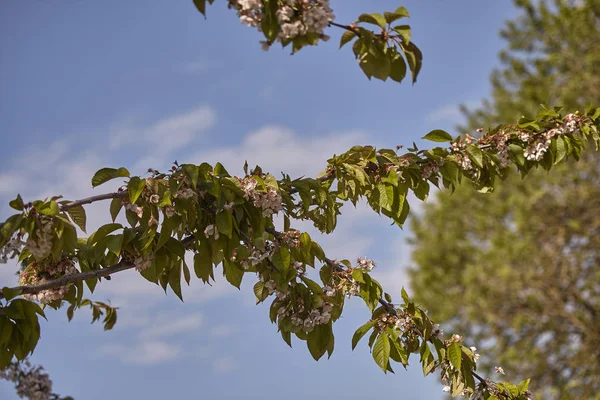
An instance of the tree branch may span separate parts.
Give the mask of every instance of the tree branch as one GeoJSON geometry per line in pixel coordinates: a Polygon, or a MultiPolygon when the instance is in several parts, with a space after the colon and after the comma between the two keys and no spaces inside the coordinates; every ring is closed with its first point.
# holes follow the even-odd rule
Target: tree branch
{"type": "MultiPolygon", "coordinates": [[[[52,289],[62,287],[66,285],[83,281],[88,279],[105,277],[118,272],[130,269],[135,267],[136,263],[124,263],[123,261],[108,267],[93,271],[89,271],[75,274],[65,275],[59,278],[41,283],[36,285],[18,286],[9,289],[20,291],[20,294],[34,294],[44,290],[52,289]]],[[[0,299],[4,299],[4,296],[0,291],[0,299]]]]}
{"type": "Polygon", "coordinates": [[[108,200],[106,199],[122,198],[127,195],[127,190],[121,192],[107,193],[86,198],[74,201],[61,205],[60,210],[62,211],[66,211],[72,208],[86,204],[90,204],[97,201],[108,200]]]}

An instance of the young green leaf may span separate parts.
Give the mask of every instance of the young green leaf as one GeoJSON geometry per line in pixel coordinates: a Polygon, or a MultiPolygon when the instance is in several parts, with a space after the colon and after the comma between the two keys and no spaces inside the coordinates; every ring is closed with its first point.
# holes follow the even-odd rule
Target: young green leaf
{"type": "Polygon", "coordinates": [[[386,373],[389,362],[390,354],[390,343],[389,338],[385,332],[381,332],[377,338],[373,347],[373,357],[377,365],[386,373]]]}
{"type": "Polygon", "coordinates": [[[19,211],[23,211],[24,207],[24,203],[20,195],[21,194],[18,194],[16,199],[13,200],[9,202],[9,205],[10,207],[19,211]]]}
{"type": "Polygon", "coordinates": [[[358,19],[358,21],[372,24],[377,25],[383,29],[385,29],[387,22],[383,15],[376,13],[372,13],[374,14],[361,14],[358,19]]]}
{"type": "Polygon", "coordinates": [[[447,355],[448,359],[454,367],[458,370],[460,370],[462,357],[461,346],[458,342],[452,342],[448,347],[447,351],[447,355]]]}
{"type": "Polygon", "coordinates": [[[358,35],[352,31],[345,31],[342,35],[341,37],[340,44],[339,48],[341,49],[343,46],[352,40],[358,35]]]}
{"type": "Polygon", "coordinates": [[[411,30],[410,26],[406,25],[400,25],[392,28],[403,40],[406,44],[410,43],[411,37],[411,30]]]}
{"type": "Polygon", "coordinates": [[[363,338],[365,334],[373,328],[376,323],[376,321],[372,320],[373,321],[369,321],[357,329],[354,334],[352,338],[352,350],[354,350],[359,341],[363,338]]]}
{"type": "Polygon", "coordinates": [[[120,198],[115,198],[111,201],[109,209],[111,217],[114,223],[120,211],[123,206],[123,200],[120,198]]]}
{"type": "Polygon", "coordinates": [[[72,220],[85,234],[86,232],[86,214],[85,210],[83,206],[79,205],[80,206],[73,207],[68,209],[67,212],[72,220]]]}
{"type": "Polygon", "coordinates": [[[453,140],[452,136],[444,130],[436,129],[437,130],[433,130],[423,137],[422,138],[422,139],[429,140],[435,142],[449,142],[453,140]]]}
{"type": "Polygon", "coordinates": [[[92,179],[92,186],[96,187],[110,180],[120,177],[128,177],[131,175],[127,169],[121,167],[117,169],[111,168],[104,168],[97,171],[94,175],[92,179]]]}
{"type": "Polygon", "coordinates": [[[143,190],[146,185],[146,181],[136,176],[131,177],[128,183],[128,189],[129,201],[132,205],[137,201],[143,190]]]}
{"type": "Polygon", "coordinates": [[[471,144],[468,144],[466,148],[467,153],[469,154],[470,158],[479,168],[483,168],[483,154],[480,148],[475,145],[471,144]]]}

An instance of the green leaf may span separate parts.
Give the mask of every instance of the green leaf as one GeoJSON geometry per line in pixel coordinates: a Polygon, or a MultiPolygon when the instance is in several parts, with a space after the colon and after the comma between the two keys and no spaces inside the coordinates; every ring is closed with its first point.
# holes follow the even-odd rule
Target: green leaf
{"type": "Polygon", "coordinates": [[[268,296],[268,291],[264,289],[266,288],[264,286],[264,282],[260,281],[259,281],[254,285],[253,290],[257,300],[256,303],[258,304],[265,300],[268,296]]]}
{"type": "Polygon", "coordinates": [[[67,212],[75,224],[85,233],[86,233],[86,214],[85,210],[83,206],[79,205],[80,206],[73,207],[68,209],[67,212]]]}
{"type": "Polygon", "coordinates": [[[409,13],[405,7],[401,6],[394,11],[394,14],[399,15],[402,17],[410,17],[409,13]]]}
{"type": "Polygon", "coordinates": [[[23,211],[24,207],[24,203],[20,195],[21,194],[18,194],[16,199],[13,200],[9,202],[9,205],[10,207],[19,211],[23,211]]]}
{"type": "Polygon", "coordinates": [[[184,172],[189,179],[190,179],[192,186],[192,188],[196,188],[199,179],[200,171],[199,167],[195,165],[191,164],[184,164],[182,167],[184,172]]]}
{"type": "Polygon", "coordinates": [[[510,153],[518,166],[522,166],[525,164],[525,160],[523,148],[515,144],[509,144],[509,149],[510,153]]]}
{"type": "Polygon", "coordinates": [[[413,85],[416,81],[422,65],[422,61],[423,57],[421,52],[419,48],[411,41],[409,44],[402,47],[410,68],[413,79],[413,85]]]}
{"type": "Polygon", "coordinates": [[[113,198],[110,204],[109,210],[110,208],[110,213],[113,223],[116,219],[120,211],[123,206],[122,199],[120,198],[113,198]]]}
{"type": "Polygon", "coordinates": [[[399,25],[401,26],[397,26],[393,27],[393,30],[397,33],[398,33],[405,43],[410,43],[411,37],[411,30],[410,26],[406,25],[399,25]]]}
{"type": "Polygon", "coordinates": [[[223,266],[226,280],[233,286],[239,289],[243,278],[244,272],[241,268],[234,264],[227,263],[227,261],[223,259],[223,266]]]}
{"type": "Polygon", "coordinates": [[[194,4],[199,12],[205,16],[206,2],[206,0],[193,0],[194,4]]]}
{"type": "Polygon", "coordinates": [[[290,266],[291,259],[289,249],[282,247],[274,253],[271,259],[273,263],[278,270],[278,271],[283,272],[288,270],[290,266]]]}
{"type": "Polygon", "coordinates": [[[393,57],[391,61],[391,68],[389,77],[393,80],[400,83],[404,78],[406,74],[406,68],[407,70],[406,64],[404,60],[400,55],[396,53],[393,57]]]}
{"type": "Polygon", "coordinates": [[[384,12],[384,16],[386,20],[387,23],[390,24],[397,20],[408,16],[408,13],[404,7],[400,7],[405,11],[406,14],[402,13],[390,12],[384,12]]]}
{"type": "Polygon", "coordinates": [[[177,263],[172,266],[169,272],[169,284],[174,293],[179,297],[181,301],[183,301],[181,289],[181,270],[182,268],[181,263],[177,263]]]}
{"type": "Polygon", "coordinates": [[[383,29],[385,29],[387,22],[383,15],[376,13],[372,13],[374,14],[361,14],[358,19],[358,21],[372,24],[380,26],[383,29]]]}
{"type": "Polygon", "coordinates": [[[14,324],[9,319],[4,317],[0,317],[0,348],[5,348],[5,344],[9,342],[13,329],[14,324]]]}
{"type": "Polygon", "coordinates": [[[179,224],[179,218],[171,217],[173,218],[165,218],[161,226],[161,230],[160,232],[158,241],[154,250],[155,251],[159,250],[163,246],[167,243],[172,236],[173,231],[179,224]]]}
{"type": "Polygon", "coordinates": [[[423,137],[422,138],[422,139],[429,140],[435,142],[449,142],[453,140],[452,136],[447,132],[443,130],[437,129],[433,130],[423,137]]]}
{"type": "Polygon", "coordinates": [[[141,194],[143,190],[146,185],[146,181],[136,176],[131,177],[128,183],[128,188],[129,202],[134,205],[141,194]]]}
{"type": "Polygon", "coordinates": [[[15,297],[20,295],[22,291],[9,288],[10,287],[3,287],[2,289],[2,293],[4,297],[6,300],[10,300],[14,298],[15,297]]]}
{"type": "Polygon", "coordinates": [[[470,144],[466,146],[466,151],[469,155],[471,159],[479,168],[483,168],[483,154],[480,148],[475,145],[471,144],[470,144]]]}
{"type": "Polygon", "coordinates": [[[519,391],[520,394],[522,394],[526,391],[528,390],[530,379],[525,379],[519,383],[517,387],[519,391]]]}
{"type": "Polygon", "coordinates": [[[379,194],[379,206],[391,212],[392,210],[392,205],[394,201],[394,187],[390,185],[387,185],[383,183],[378,183],[377,187],[379,194]]]}
{"type": "Polygon", "coordinates": [[[375,342],[373,349],[373,357],[377,365],[385,372],[387,371],[389,362],[390,354],[390,343],[389,338],[385,332],[380,333],[375,342]]]}
{"type": "Polygon", "coordinates": [[[231,213],[225,210],[223,210],[216,215],[216,225],[219,232],[225,235],[230,238],[232,237],[233,223],[233,219],[231,213]]]}
{"type": "Polygon", "coordinates": [[[94,175],[92,179],[92,186],[96,187],[110,180],[120,177],[128,177],[131,175],[127,169],[121,167],[117,169],[111,168],[104,168],[97,171],[94,175]]]}
{"type": "Polygon", "coordinates": [[[352,272],[352,277],[356,282],[365,283],[364,272],[359,269],[354,269],[352,272]]]}
{"type": "Polygon", "coordinates": [[[363,338],[362,337],[375,326],[376,322],[376,321],[371,320],[373,321],[369,321],[357,329],[354,334],[352,338],[352,350],[354,350],[359,341],[363,338]]]}
{"type": "Polygon", "coordinates": [[[556,150],[555,161],[554,163],[555,165],[562,161],[567,154],[567,146],[563,137],[559,136],[560,137],[557,137],[555,142],[556,144],[556,150]]]}
{"type": "Polygon", "coordinates": [[[359,65],[360,67],[368,78],[374,77],[381,80],[385,81],[389,76],[391,72],[391,63],[387,55],[383,53],[379,53],[372,49],[366,53],[362,54],[359,60],[359,65]]]}
{"type": "Polygon", "coordinates": [[[448,359],[455,368],[460,371],[461,367],[462,354],[461,349],[461,345],[456,342],[452,342],[448,347],[447,351],[447,355],[448,359]]]}
{"type": "Polygon", "coordinates": [[[214,281],[213,272],[213,267],[211,261],[211,252],[207,241],[204,240],[199,243],[205,243],[199,247],[201,247],[200,252],[194,255],[194,271],[197,277],[203,281],[204,283],[208,283],[211,276],[214,281]]]}
{"type": "Polygon", "coordinates": [[[50,201],[45,203],[43,203],[35,207],[37,211],[43,214],[51,216],[55,216],[59,214],[60,211],[59,206],[57,202],[53,200],[50,201]]]}
{"type": "Polygon", "coordinates": [[[332,332],[330,324],[322,325],[317,325],[313,331],[308,334],[307,344],[309,351],[315,360],[319,360],[324,354],[326,352],[331,340],[332,332]]]}
{"type": "Polygon", "coordinates": [[[358,35],[352,31],[345,31],[342,35],[341,37],[340,44],[339,48],[341,49],[342,47],[353,39],[358,35]]]}

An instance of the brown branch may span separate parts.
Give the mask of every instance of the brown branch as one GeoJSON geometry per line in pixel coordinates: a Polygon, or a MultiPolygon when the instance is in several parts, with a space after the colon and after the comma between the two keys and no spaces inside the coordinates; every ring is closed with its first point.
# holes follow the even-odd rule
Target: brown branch
{"type": "MultiPolygon", "coordinates": [[[[88,279],[106,277],[112,274],[136,267],[136,263],[124,263],[123,261],[108,267],[93,271],[84,272],[75,274],[66,275],[56,279],[48,281],[36,285],[18,286],[10,289],[20,291],[20,294],[34,294],[44,290],[52,289],[62,287],[66,285],[83,281],[88,279]]],[[[0,299],[4,298],[4,296],[0,291],[0,299]]]]}
{"type": "Polygon", "coordinates": [[[99,201],[110,199],[119,198],[125,197],[127,194],[127,190],[121,192],[107,193],[86,198],[74,201],[61,205],[60,210],[62,211],[66,211],[72,208],[86,204],[90,204],[94,202],[99,201]]]}
{"type": "MultiPolygon", "coordinates": [[[[12,290],[20,291],[20,294],[35,294],[41,291],[60,287],[94,278],[105,278],[115,273],[127,270],[135,267],[138,264],[132,263],[126,263],[120,260],[120,262],[111,266],[94,271],[90,271],[67,275],[35,285],[20,286],[9,288],[12,290]]],[[[187,248],[194,242],[195,238],[191,235],[181,240],[181,243],[187,248]]],[[[0,299],[5,298],[0,289],[0,299]]]]}
{"type": "Polygon", "coordinates": [[[329,21],[328,25],[330,26],[334,26],[340,28],[341,28],[354,33],[358,36],[360,37],[360,32],[356,28],[351,25],[345,25],[337,23],[333,21],[329,21]]]}

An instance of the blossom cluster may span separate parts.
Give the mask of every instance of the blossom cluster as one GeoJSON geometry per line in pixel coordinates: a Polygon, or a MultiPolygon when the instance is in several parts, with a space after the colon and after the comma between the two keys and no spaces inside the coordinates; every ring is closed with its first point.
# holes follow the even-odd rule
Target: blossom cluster
{"type": "Polygon", "coordinates": [[[52,382],[48,374],[40,366],[32,367],[28,360],[20,364],[16,363],[12,363],[0,371],[0,378],[16,383],[15,387],[17,395],[21,398],[26,398],[32,400],[48,400],[52,395],[52,382]]]}
{"type": "Polygon", "coordinates": [[[42,260],[50,255],[52,248],[53,236],[54,238],[53,229],[54,223],[52,218],[42,215],[40,215],[38,219],[39,225],[34,234],[29,236],[26,242],[26,247],[36,260],[42,260]]]}
{"type": "MultiPolygon", "coordinates": [[[[322,33],[328,25],[335,17],[329,3],[329,0],[282,0],[275,14],[280,27],[276,40],[280,42],[288,41],[300,37],[304,36],[309,33],[315,33],[319,35],[323,41],[329,38],[322,33]]],[[[261,23],[265,12],[262,0],[229,0],[229,7],[236,10],[242,24],[262,30],[261,23]]],[[[262,41],[262,46],[265,51],[274,43],[266,41],[262,41]]]]}
{"type": "MultiPolygon", "coordinates": [[[[559,127],[551,129],[536,136],[533,141],[530,142],[524,153],[526,159],[537,161],[541,160],[544,155],[547,151],[551,143],[551,139],[556,136],[567,134],[572,134],[577,132],[579,128],[579,118],[574,114],[569,114],[565,116],[563,123],[559,127]]],[[[526,142],[532,139],[531,137],[524,138],[521,134],[520,139],[526,142]]]]}
{"type": "MultiPolygon", "coordinates": [[[[574,114],[568,114],[563,119],[562,123],[551,129],[538,133],[523,131],[516,134],[515,138],[521,141],[524,146],[524,156],[527,160],[534,161],[540,161],[547,152],[551,144],[551,139],[561,135],[578,133],[581,122],[581,118],[574,114]]],[[[499,159],[499,168],[506,168],[510,164],[508,140],[512,138],[510,134],[502,130],[492,135],[485,136],[478,140],[467,134],[465,137],[452,142],[450,146],[450,151],[455,154],[458,165],[466,172],[472,174],[475,172],[473,164],[466,150],[467,145],[474,143],[481,145],[490,145],[494,148],[499,159]]],[[[423,169],[423,176],[427,178],[431,173],[427,164],[423,169]]]]}
{"type": "Polygon", "coordinates": [[[257,180],[251,177],[247,177],[240,180],[241,182],[244,193],[244,198],[247,200],[252,200],[254,206],[262,210],[262,216],[269,217],[281,211],[283,207],[281,194],[274,188],[267,185],[267,191],[263,192],[256,189],[257,184],[257,180]]]}
{"type": "MultiPolygon", "coordinates": [[[[309,309],[305,307],[303,298],[299,296],[293,299],[289,293],[285,293],[279,290],[273,280],[268,280],[264,282],[264,286],[268,291],[269,295],[275,294],[277,300],[281,305],[277,312],[278,319],[289,318],[291,323],[307,332],[311,332],[317,325],[328,324],[331,319],[331,312],[333,309],[333,303],[324,300],[321,305],[309,309]]],[[[264,281],[264,277],[260,276],[261,281],[264,281]]],[[[326,292],[324,296],[328,297],[326,292]]]]}
{"type": "Polygon", "coordinates": [[[19,255],[21,251],[26,242],[22,241],[20,235],[18,235],[10,239],[4,246],[0,248],[0,263],[6,263],[8,260],[8,258],[12,258],[15,254],[19,255]]]}
{"type": "Polygon", "coordinates": [[[422,172],[422,176],[424,179],[428,179],[433,175],[437,175],[439,172],[439,166],[436,162],[432,162],[424,165],[421,172],[422,172]]]}
{"type": "Polygon", "coordinates": [[[367,272],[371,271],[375,266],[375,262],[365,257],[361,257],[357,259],[356,267],[336,270],[334,272],[334,282],[333,286],[326,286],[325,290],[328,296],[335,296],[338,291],[341,291],[348,297],[360,295],[359,284],[352,276],[352,272],[357,269],[367,272]]]}
{"type": "MultiPolygon", "coordinates": [[[[72,259],[65,257],[55,263],[49,261],[43,262],[34,262],[29,265],[25,269],[20,275],[19,284],[23,286],[35,285],[40,284],[49,280],[54,280],[66,275],[74,274],[79,272],[75,267],[72,259]]],[[[69,290],[69,286],[63,286],[55,288],[42,290],[34,294],[23,294],[24,299],[37,301],[43,304],[47,304],[61,299],[66,295],[69,290]]]]}

